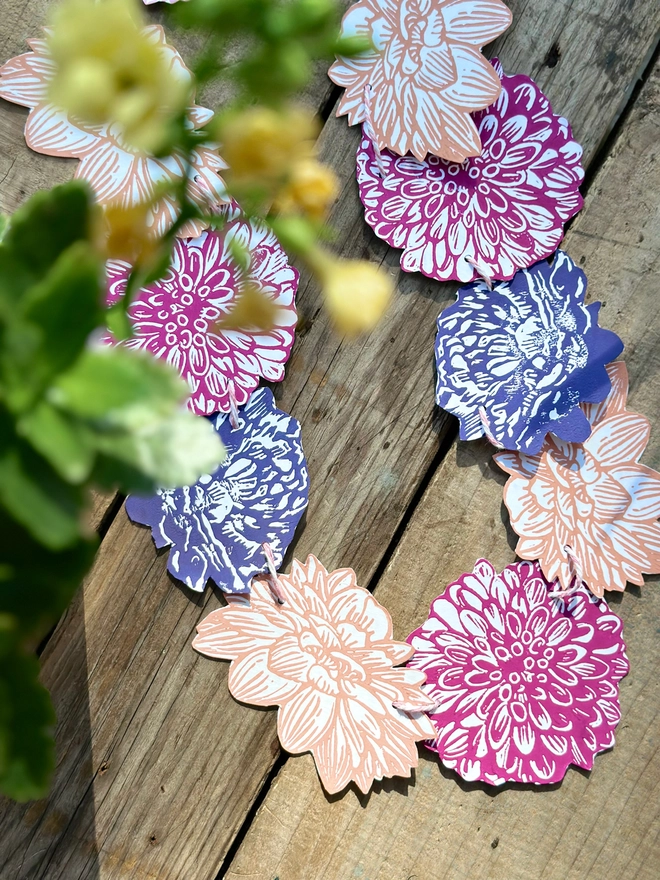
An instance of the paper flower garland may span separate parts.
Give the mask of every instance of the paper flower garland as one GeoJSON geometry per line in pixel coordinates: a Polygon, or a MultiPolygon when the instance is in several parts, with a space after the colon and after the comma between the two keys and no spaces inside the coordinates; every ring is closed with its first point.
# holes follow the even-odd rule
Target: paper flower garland
{"type": "Polygon", "coordinates": [[[478,277],[474,262],[493,279],[510,279],[518,268],[525,268],[553,253],[563,237],[563,225],[581,209],[583,201],[578,188],[584,176],[581,164],[582,149],[573,139],[568,121],[553,114],[548,100],[529,76],[505,76],[498,62],[492,62],[502,81],[502,90],[495,104],[474,116],[484,152],[460,165],[430,155],[421,162],[409,156],[401,158],[386,150],[379,156],[387,174],[381,175],[370,138],[364,135],[357,156],[359,189],[367,223],[391,246],[404,249],[400,264],[405,271],[417,271],[441,281],[452,279],[468,282],[478,277]]]}
{"type": "Polygon", "coordinates": [[[440,704],[431,715],[437,735],[429,747],[438,752],[441,762],[467,780],[479,780],[496,785],[506,782],[547,783],[561,781],[570,763],[591,770],[595,755],[614,744],[614,730],[620,718],[618,683],[630,670],[621,636],[622,624],[602,600],[594,600],[583,588],[567,601],[549,598],[549,587],[537,565],[524,562],[507,566],[499,576],[488,561],[479,559],[472,574],[464,574],[433,602],[428,620],[408,637],[416,652],[408,666],[427,672],[426,692],[440,704]]]}
{"type": "Polygon", "coordinates": [[[323,785],[330,794],[340,791],[353,780],[365,794],[375,780],[394,775],[407,776],[419,761],[415,742],[433,735],[433,726],[423,713],[410,714],[394,708],[393,702],[429,702],[420,688],[425,676],[414,669],[392,668],[410,658],[413,649],[392,639],[392,618],[367,590],[358,586],[353,570],[341,569],[330,573],[311,555],[305,565],[294,559],[290,575],[278,576],[286,604],[277,604],[264,580],[255,580],[249,600],[229,597],[229,606],[213,612],[200,624],[192,647],[210,657],[232,660],[228,683],[230,692],[238,700],[260,706],[279,705],[278,734],[284,749],[295,754],[311,750],[323,785]]]}
{"type": "MultiPolygon", "coordinates": [[[[81,159],[74,176],[87,180],[94,190],[97,200],[103,205],[114,203],[129,206],[149,198],[159,184],[181,178],[186,170],[183,160],[175,155],[159,159],[137,151],[126,145],[112,126],[87,124],[71,118],[48,102],[47,87],[55,69],[44,38],[27,41],[32,51],[14,58],[0,68],[0,97],[31,109],[25,127],[26,142],[31,149],[48,155],[81,159]]],[[[203,189],[194,181],[190,183],[189,195],[201,207],[208,209],[209,190],[218,201],[224,201],[224,185],[218,173],[225,165],[215,151],[202,145],[192,153],[193,174],[203,180],[203,189]]],[[[167,44],[164,31],[161,26],[150,26],[144,30],[169,60],[172,68],[183,79],[189,80],[190,74],[177,50],[167,44]]],[[[151,224],[154,234],[161,235],[170,227],[176,217],[176,204],[172,197],[164,196],[151,211],[151,224]]],[[[190,125],[198,129],[207,124],[213,116],[213,112],[195,104],[189,111],[190,125]]],[[[204,230],[199,220],[191,220],[178,233],[183,237],[199,235],[204,230]]]]}
{"type": "Polygon", "coordinates": [[[598,326],[599,302],[585,307],[586,276],[563,251],[558,251],[551,265],[546,260],[516,274],[511,282],[499,282],[491,292],[482,282],[460,288],[456,303],[444,310],[437,321],[436,354],[437,377],[436,402],[460,418],[460,439],[475,439],[485,434],[480,408],[484,409],[493,437],[505,447],[536,454],[549,431],[569,441],[582,442],[589,436],[591,425],[578,403],[602,400],[611,388],[605,365],[620,354],[624,346],[617,335],[598,326]]]}
{"type": "Polygon", "coordinates": [[[203,591],[209,578],[225,592],[243,592],[248,590],[253,576],[267,569],[262,543],[270,544],[276,564],[280,565],[308,501],[308,477],[298,422],[276,408],[272,392],[264,387],[255,392],[240,413],[241,425],[233,430],[228,417],[218,416],[212,421],[226,449],[226,458],[214,474],[204,476],[192,486],[171,490],[161,490],[151,497],[130,496],[126,505],[128,515],[133,521],[150,527],[156,547],[171,546],[167,570],[193,590],[203,591]]]}
{"type": "MultiPolygon", "coordinates": [[[[165,277],[139,293],[128,310],[135,336],[122,344],[130,348],[145,349],[173,365],[190,386],[189,409],[200,415],[229,411],[232,388],[238,405],[245,403],[262,376],[268,381],[281,381],[294,339],[296,321],[295,298],[299,274],[288,262],[287,257],[271,230],[255,221],[238,219],[227,224],[221,232],[207,232],[190,243],[176,241],[172,263],[165,277]],[[241,291],[248,282],[255,286],[278,306],[276,326],[270,330],[227,330],[215,326],[216,322],[232,310],[241,291]],[[232,254],[232,244],[238,244],[250,251],[251,263],[248,271],[242,272],[232,254]]],[[[130,270],[129,264],[115,261],[108,264],[108,304],[113,304],[123,295],[130,270]]],[[[113,343],[112,336],[106,336],[103,341],[113,343]]]]}
{"type": "Polygon", "coordinates": [[[548,581],[558,579],[564,590],[571,587],[575,573],[565,549],[568,545],[579,562],[584,582],[598,597],[606,590],[624,590],[627,581],[643,586],[643,573],[660,573],[660,474],[638,462],[648,442],[651,425],[645,417],[626,409],[628,382],[625,364],[618,362],[608,367],[613,389],[602,404],[583,405],[583,409],[594,429],[583,445],[567,443],[550,436],[539,454],[500,453],[494,456],[499,466],[512,475],[504,488],[504,500],[509,510],[512,528],[521,536],[515,551],[521,558],[538,560],[548,581]]]}
{"type": "Polygon", "coordinates": [[[480,49],[501,34],[511,24],[512,14],[500,0],[414,0],[400,4],[388,0],[358,0],[343,17],[341,37],[362,36],[370,40],[375,49],[352,58],[340,57],[330,68],[329,75],[333,82],[346,89],[336,115],[347,114],[351,125],[364,121],[364,89],[370,87],[373,94],[372,124],[380,149],[390,149],[402,156],[409,152],[422,161],[428,153],[458,162],[481,152],[479,134],[469,113],[485,108],[497,98],[500,90],[499,76],[481,54],[480,49]]]}

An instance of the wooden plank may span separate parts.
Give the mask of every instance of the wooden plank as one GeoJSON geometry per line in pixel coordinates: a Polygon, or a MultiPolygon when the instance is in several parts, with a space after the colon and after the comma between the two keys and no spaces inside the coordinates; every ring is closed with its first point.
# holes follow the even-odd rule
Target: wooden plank
{"type": "MultiPolygon", "coordinates": [[[[83,878],[104,877],[212,878],[272,764],[277,748],[273,713],[237,706],[226,693],[226,666],[196,657],[189,647],[194,626],[219,600],[210,594],[196,605],[167,578],[163,554],[155,557],[148,534],[131,526],[121,513],[104,539],[95,571],[44,655],[44,678],[55,690],[60,720],[58,773],[51,799],[27,809],[6,808],[0,868],[13,877],[83,878]]],[[[312,480],[310,512],[297,552],[317,551],[328,565],[353,563],[363,583],[372,575],[436,449],[445,422],[431,416],[433,322],[441,302],[448,302],[455,288],[415,276],[399,276],[399,295],[385,321],[369,339],[349,346],[330,332],[316,287],[303,282],[299,300],[306,322],[279,393],[282,406],[301,419],[312,480]]],[[[614,0],[558,6],[541,0],[511,3],[519,19],[500,47],[504,63],[512,69],[535,72],[559,109],[583,104],[590,120],[587,128],[576,127],[590,159],[610,127],[655,38],[660,12],[650,0],[619,11],[614,0]],[[554,40],[575,39],[570,7],[582,16],[581,51],[564,50],[578,70],[563,63],[543,67],[554,40]],[[603,48],[616,46],[621,65],[615,79],[603,48]]],[[[336,167],[344,186],[335,214],[339,248],[345,256],[366,256],[395,267],[399,257],[374,238],[364,225],[353,179],[357,133],[333,118],[323,131],[323,153],[336,167]]]]}
{"type": "MultiPolygon", "coordinates": [[[[539,791],[530,786],[506,786],[502,791],[460,781],[425,750],[414,780],[386,781],[365,798],[351,790],[341,797],[324,796],[310,756],[289,759],[272,786],[226,876],[230,880],[246,877],[284,880],[346,878],[438,880],[485,877],[506,880],[603,880],[614,877],[657,878],[660,861],[660,754],[657,735],[660,711],[659,578],[653,577],[644,588],[609,596],[613,609],[623,617],[632,673],[621,684],[622,717],[614,750],[597,758],[592,773],[570,769],[563,783],[539,791]]],[[[567,236],[566,249],[587,271],[590,299],[603,299],[602,324],[617,330],[627,344],[624,355],[631,381],[630,407],[656,421],[644,462],[660,468],[660,312],[658,308],[660,293],[660,150],[660,61],[639,97],[611,155],[593,182],[584,210],[567,236]]],[[[491,462],[492,448],[484,442],[456,443],[436,473],[374,593],[392,613],[396,637],[403,638],[425,619],[430,603],[446,585],[485,555],[499,570],[514,559],[515,536],[507,531],[501,493],[505,477],[491,462]]]]}

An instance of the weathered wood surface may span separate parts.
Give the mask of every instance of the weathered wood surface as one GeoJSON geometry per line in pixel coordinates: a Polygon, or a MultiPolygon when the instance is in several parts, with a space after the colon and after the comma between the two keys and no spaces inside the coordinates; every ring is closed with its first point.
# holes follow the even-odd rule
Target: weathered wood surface
{"type": "MultiPolygon", "coordinates": [[[[274,782],[226,876],[230,880],[247,877],[257,880],[333,880],[337,878],[443,880],[486,878],[509,880],[634,878],[652,880],[660,876],[660,758],[658,735],[660,716],[660,579],[651,577],[645,587],[609,596],[613,609],[623,617],[631,671],[621,686],[622,717],[614,750],[597,758],[592,773],[570,769],[563,783],[540,791],[528,786],[506,786],[498,794],[492,787],[463,783],[426,752],[411,784],[406,780],[387,781],[365,797],[350,789],[343,797],[324,796],[310,756],[289,759],[274,782]]],[[[624,355],[631,381],[630,406],[657,423],[643,462],[660,468],[660,164],[660,61],[639,97],[611,155],[594,180],[583,211],[566,238],[565,248],[587,272],[589,298],[603,300],[601,324],[616,330],[627,344],[624,355]]],[[[514,559],[515,536],[509,531],[501,496],[505,476],[491,461],[492,448],[484,442],[456,443],[437,470],[374,594],[392,612],[396,637],[403,638],[425,619],[432,599],[483,555],[500,569],[514,559]]]]}
{"type": "MultiPolygon", "coordinates": [[[[95,569],[44,653],[44,679],[54,691],[58,710],[58,770],[52,797],[28,808],[7,807],[1,820],[0,875],[14,878],[213,878],[273,762],[278,749],[273,714],[234,704],[226,689],[227,666],[198,658],[189,647],[195,624],[219,601],[210,593],[196,604],[166,576],[164,555],[155,555],[148,533],[130,525],[122,511],[105,537],[95,569]]],[[[312,480],[311,507],[297,553],[317,552],[328,565],[352,564],[365,584],[374,573],[436,451],[449,420],[432,416],[432,346],[434,319],[456,288],[401,274],[398,297],[382,325],[369,339],[348,346],[330,332],[315,287],[302,283],[299,300],[306,321],[279,394],[282,407],[301,419],[312,480]]],[[[654,0],[623,5],[617,0],[557,4],[548,0],[513,1],[514,25],[497,48],[508,69],[534,74],[559,110],[571,117],[589,163],[613,125],[656,40],[660,11],[654,0]]],[[[344,186],[335,214],[339,248],[345,256],[367,256],[396,268],[399,256],[373,237],[364,224],[353,177],[357,132],[332,118],[322,136],[323,153],[336,167],[344,186]]]]}

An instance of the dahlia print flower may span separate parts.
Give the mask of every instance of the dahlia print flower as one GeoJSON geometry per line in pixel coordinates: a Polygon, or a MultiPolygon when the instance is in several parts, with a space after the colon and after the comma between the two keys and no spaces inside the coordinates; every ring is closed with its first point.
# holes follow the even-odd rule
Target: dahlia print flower
{"type": "Polygon", "coordinates": [[[460,288],[456,303],[445,309],[438,319],[436,343],[436,402],[460,419],[460,438],[467,441],[485,435],[484,412],[492,435],[503,447],[536,454],[549,431],[568,441],[582,442],[590,435],[591,425],[578,403],[597,402],[605,398],[611,386],[605,366],[622,352],[623,345],[617,334],[599,327],[597,321],[600,302],[585,306],[586,276],[564,252],[558,250],[551,265],[543,260],[527,270],[520,270],[510,282],[499,282],[491,292],[482,281],[460,288]]]}
{"type": "Polygon", "coordinates": [[[226,449],[226,457],[215,473],[202,476],[194,485],[171,490],[160,490],[151,497],[130,496],[126,504],[127,513],[133,521],[150,527],[156,548],[171,546],[167,567],[170,573],[195,591],[203,591],[209,579],[226,592],[248,592],[253,575],[267,570],[262,543],[269,543],[278,566],[281,562],[307,504],[309,483],[298,422],[276,408],[272,392],[264,387],[254,393],[245,407],[239,410],[241,424],[234,430],[227,416],[217,415],[212,422],[226,449]]]}
{"type": "Polygon", "coordinates": [[[502,90],[495,104],[473,116],[484,151],[460,164],[429,155],[423,162],[409,156],[402,158],[387,150],[379,155],[386,174],[381,173],[370,138],[364,134],[357,155],[357,177],[367,223],[391,246],[403,249],[401,265],[405,271],[417,271],[441,281],[452,279],[468,282],[478,278],[475,264],[491,278],[511,279],[518,268],[525,268],[553,253],[563,237],[563,225],[581,209],[583,201],[578,188],[585,174],[581,165],[582,148],[574,141],[568,121],[553,114],[548,100],[529,76],[505,76],[497,60],[492,63],[502,81],[502,90]]]}
{"type": "MultiPolygon", "coordinates": [[[[0,68],[0,98],[30,108],[25,130],[26,142],[31,149],[49,155],[80,159],[74,177],[88,181],[101,205],[118,204],[126,208],[149,199],[153,196],[157,186],[179,180],[187,172],[182,156],[176,154],[159,158],[133,148],[126,143],[117,127],[110,125],[94,125],[72,118],[49,102],[47,91],[56,69],[44,38],[27,41],[32,51],[14,58],[0,68]]],[[[207,146],[199,146],[192,154],[193,178],[189,185],[189,196],[201,207],[208,210],[209,190],[220,203],[226,201],[225,190],[219,171],[225,166],[216,151],[207,146]]],[[[189,80],[191,76],[178,52],[168,44],[161,26],[148,26],[144,31],[168,60],[172,70],[181,80],[189,80]]],[[[174,197],[164,196],[151,209],[149,222],[155,236],[162,236],[177,217],[177,206],[174,197]]],[[[195,104],[188,111],[189,125],[196,129],[206,125],[213,118],[213,112],[195,104]]],[[[180,229],[181,237],[199,236],[204,227],[200,220],[191,220],[180,229]]]]}
{"type": "Polygon", "coordinates": [[[614,745],[614,730],[620,718],[618,683],[629,671],[620,619],[582,588],[567,601],[549,598],[549,586],[537,565],[526,562],[509,565],[499,575],[487,560],[477,561],[473,573],[463,575],[432,603],[428,620],[407,638],[416,653],[408,665],[427,674],[426,692],[439,705],[430,715],[437,732],[428,747],[438,752],[441,762],[465,779],[498,785],[505,782],[550,783],[561,780],[570,764],[590,770],[596,754],[614,745]]]}
{"type": "Polygon", "coordinates": [[[500,91],[499,76],[481,54],[481,48],[501,34],[511,24],[512,14],[500,0],[409,0],[399,3],[392,0],[359,0],[344,14],[341,37],[367,37],[374,49],[351,58],[339,57],[328,72],[332,81],[346,89],[336,115],[347,114],[351,125],[365,120],[364,89],[370,86],[372,97],[372,124],[380,149],[389,149],[403,157],[408,151],[421,161],[430,153],[458,163],[481,152],[479,133],[470,114],[494,103],[500,91]]]}
{"type": "Polygon", "coordinates": [[[256,578],[249,598],[228,596],[228,607],[212,612],[200,625],[192,647],[208,657],[232,660],[228,682],[230,692],[238,700],[260,706],[278,705],[278,734],[283,748],[294,754],[311,751],[324,788],[331,794],[342,790],[353,780],[365,794],[375,780],[395,775],[408,777],[418,761],[416,742],[434,735],[434,727],[423,713],[407,713],[393,707],[393,702],[429,703],[420,688],[425,675],[413,669],[393,667],[411,657],[412,647],[392,639],[392,618],[367,590],[357,585],[354,571],[344,568],[329,573],[313,555],[304,564],[294,559],[290,574],[278,576],[285,602],[277,605],[266,582],[256,578]]]}
{"type": "MultiPolygon", "coordinates": [[[[227,224],[220,232],[209,231],[191,242],[176,241],[171,267],[163,278],[138,293],[128,310],[134,333],[132,338],[121,343],[129,348],[146,349],[174,366],[190,386],[189,409],[200,415],[229,411],[232,390],[239,405],[245,403],[262,376],[268,381],[281,381],[293,343],[296,323],[295,297],[298,281],[298,272],[289,265],[286,255],[272,232],[262,224],[252,220],[236,219],[227,224]],[[250,284],[276,306],[272,330],[219,328],[218,322],[234,309],[242,291],[250,284]],[[250,253],[251,262],[247,271],[240,268],[231,249],[236,244],[250,253]]],[[[107,303],[112,306],[124,293],[130,270],[128,263],[112,261],[107,266],[108,283],[107,303]]],[[[106,335],[103,341],[114,345],[113,336],[106,335]]]]}
{"type": "Polygon", "coordinates": [[[570,589],[575,574],[565,548],[569,547],[581,566],[583,581],[595,595],[602,597],[605,590],[624,590],[627,581],[643,586],[643,573],[660,573],[660,473],[638,462],[649,440],[650,424],[645,417],[626,409],[628,378],[625,363],[618,362],[608,366],[612,387],[607,399],[599,404],[585,404],[582,408],[592,427],[591,436],[582,444],[568,443],[550,435],[539,454],[498,453],[494,457],[499,466],[511,475],[504,489],[504,500],[509,512],[512,526],[520,538],[515,552],[524,559],[538,559],[547,580],[558,579],[563,589],[570,589]]]}

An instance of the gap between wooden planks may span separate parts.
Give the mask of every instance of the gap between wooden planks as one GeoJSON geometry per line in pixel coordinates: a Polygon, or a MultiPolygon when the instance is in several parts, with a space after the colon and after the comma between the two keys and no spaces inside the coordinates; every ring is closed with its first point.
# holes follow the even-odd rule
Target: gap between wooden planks
{"type": "MultiPolygon", "coordinates": [[[[354,790],[333,799],[323,794],[310,756],[289,759],[271,788],[225,877],[229,880],[241,877],[310,880],[345,878],[440,880],[453,878],[501,878],[505,880],[634,878],[656,880],[660,870],[660,757],[657,737],[660,707],[660,582],[652,577],[644,588],[607,596],[614,610],[623,617],[632,671],[621,687],[622,717],[614,750],[597,758],[591,774],[571,769],[562,784],[536,790],[533,786],[506,786],[498,794],[493,787],[464,783],[425,752],[412,784],[407,780],[386,781],[365,798],[354,790]]],[[[609,157],[593,182],[585,207],[566,238],[565,248],[587,273],[589,300],[603,300],[602,323],[617,331],[627,344],[623,357],[631,379],[630,408],[646,414],[656,425],[643,462],[660,468],[660,65],[658,61],[609,157]]],[[[424,620],[431,602],[447,583],[472,567],[478,556],[487,556],[499,570],[514,559],[513,543],[501,497],[505,476],[491,461],[493,449],[483,442],[457,442],[436,473],[374,593],[392,613],[396,637],[403,638],[424,620]]]]}
{"type": "MultiPolygon", "coordinates": [[[[0,843],[0,876],[40,878],[213,878],[228,847],[268,773],[278,749],[273,714],[236,705],[226,690],[227,665],[198,658],[189,647],[195,624],[219,601],[210,591],[197,602],[166,577],[164,555],[155,555],[148,532],[130,525],[122,512],[105,537],[94,572],[44,653],[44,678],[55,694],[58,710],[58,773],[50,799],[21,809],[7,804],[0,843]]],[[[299,300],[306,322],[278,393],[282,408],[301,418],[312,481],[310,511],[297,553],[317,552],[327,565],[352,564],[364,583],[373,574],[435,452],[448,421],[433,416],[432,342],[435,316],[456,290],[417,276],[400,275],[398,297],[386,320],[368,340],[346,346],[330,332],[317,290],[303,280],[299,300]]],[[[570,116],[589,163],[615,122],[655,40],[660,14],[656,2],[637,2],[622,10],[618,0],[556,4],[545,0],[511,3],[515,23],[498,47],[506,69],[533,74],[561,112],[570,116]]],[[[398,266],[399,253],[390,251],[365,226],[353,179],[358,132],[333,118],[322,135],[323,155],[333,162],[345,186],[334,216],[340,252],[398,266]]]]}

